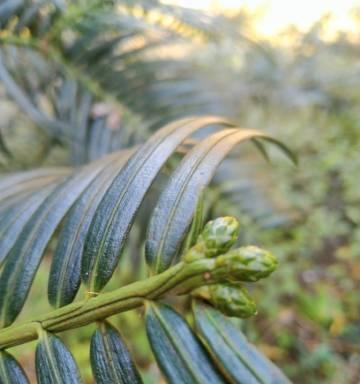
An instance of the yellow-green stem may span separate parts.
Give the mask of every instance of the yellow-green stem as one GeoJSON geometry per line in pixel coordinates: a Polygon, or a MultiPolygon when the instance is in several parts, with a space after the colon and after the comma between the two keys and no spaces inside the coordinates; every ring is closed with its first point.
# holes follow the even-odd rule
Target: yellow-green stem
{"type": "Polygon", "coordinates": [[[89,297],[84,300],[76,302],[55,310],[29,322],[23,324],[10,326],[0,330],[0,350],[22,344],[38,338],[39,328],[40,327],[49,332],[59,332],[83,326],[106,318],[115,314],[136,308],[143,305],[145,300],[156,300],[170,293],[182,294],[200,285],[208,282],[208,275],[214,267],[214,260],[207,259],[188,264],[182,262],[162,273],[141,281],[133,283],[108,293],[104,293],[94,297],[89,297]],[[189,287],[188,281],[195,281],[189,287]],[[195,275],[200,277],[194,280],[195,275]]]}

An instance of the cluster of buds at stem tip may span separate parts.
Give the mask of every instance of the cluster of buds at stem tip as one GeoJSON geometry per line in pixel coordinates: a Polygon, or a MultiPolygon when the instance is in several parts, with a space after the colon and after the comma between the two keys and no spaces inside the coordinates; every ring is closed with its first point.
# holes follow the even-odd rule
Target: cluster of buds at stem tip
{"type": "Polygon", "coordinates": [[[212,270],[207,277],[207,285],[192,290],[192,295],[207,300],[215,307],[225,314],[231,316],[244,317],[248,317],[256,313],[256,305],[249,295],[246,289],[242,286],[241,282],[255,282],[270,275],[276,269],[278,262],[275,256],[267,251],[255,246],[247,246],[230,250],[231,246],[235,243],[238,236],[239,228],[239,223],[237,219],[232,217],[222,217],[207,223],[197,240],[196,244],[184,255],[183,259],[185,263],[191,263],[195,261],[211,258],[213,262],[212,270]]]}

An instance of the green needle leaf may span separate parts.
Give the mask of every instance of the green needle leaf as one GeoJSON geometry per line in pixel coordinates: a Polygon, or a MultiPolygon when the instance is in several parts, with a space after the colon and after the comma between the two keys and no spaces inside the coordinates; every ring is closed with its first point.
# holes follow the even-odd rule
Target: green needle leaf
{"type": "Polygon", "coordinates": [[[95,332],[92,337],[91,342],[90,355],[92,368],[95,378],[97,384],[142,384],[142,379],[132,359],[124,341],[122,339],[118,331],[108,323],[103,322],[95,332]]]}
{"type": "Polygon", "coordinates": [[[90,290],[96,292],[102,289],[110,279],[118,263],[123,247],[137,211],[152,183],[162,167],[178,146],[191,134],[203,127],[216,124],[232,125],[225,120],[217,117],[204,117],[200,118],[190,118],[177,121],[166,126],[156,132],[129,160],[117,176],[100,203],[90,227],[85,246],[82,267],[82,278],[90,290]]]}
{"type": "Polygon", "coordinates": [[[147,332],[151,346],[157,361],[162,371],[170,383],[175,384],[181,383],[188,384],[209,384],[213,383],[219,384],[225,382],[216,370],[211,362],[209,357],[202,345],[183,318],[168,306],[157,304],[150,304],[147,309],[146,316],[146,324],[147,332]]]}
{"type": "Polygon", "coordinates": [[[63,182],[58,185],[55,189],[38,208],[24,227],[14,246],[11,250],[9,254],[0,277],[0,326],[7,326],[13,322],[21,310],[25,301],[46,247],[49,241],[60,222],[74,203],[97,175],[113,159],[110,156],[94,164],[89,165],[76,174],[68,178],[63,182]]]}
{"type": "Polygon", "coordinates": [[[289,384],[290,382],[279,369],[255,348],[249,343],[241,332],[231,321],[209,305],[195,301],[193,306],[196,328],[199,334],[204,340],[207,348],[211,354],[216,364],[231,383],[238,384],[289,384]]]}
{"type": "Polygon", "coordinates": [[[36,365],[36,373],[39,384],[72,384],[81,383],[80,375],[74,359],[71,353],[59,338],[46,332],[42,333],[37,346],[35,359],[36,365]]]}
{"type": "Polygon", "coordinates": [[[36,191],[27,198],[17,204],[16,207],[9,207],[6,211],[1,214],[0,231],[0,267],[6,259],[12,247],[13,247],[27,222],[28,222],[34,213],[49,195],[53,192],[55,185],[50,185],[39,191],[36,191]]]}
{"type": "Polygon", "coordinates": [[[0,351],[0,384],[28,384],[29,382],[23,370],[16,360],[8,353],[4,351],[0,351]]]}
{"type": "Polygon", "coordinates": [[[70,303],[73,301],[79,288],[81,280],[81,261],[86,235],[93,217],[101,199],[120,169],[131,153],[130,151],[124,151],[119,153],[119,158],[117,157],[114,162],[110,164],[96,177],[92,183],[75,203],[71,209],[65,221],[63,228],[60,233],[59,238],[52,262],[48,286],[48,297],[51,304],[56,307],[60,307],[70,303]]]}
{"type": "Polygon", "coordinates": [[[169,267],[175,260],[183,240],[191,222],[200,193],[210,181],[220,163],[234,147],[237,144],[245,140],[260,138],[271,141],[282,148],[280,143],[258,131],[238,129],[226,129],[212,135],[193,148],[187,155],[172,175],[170,181],[160,197],[150,222],[146,243],[146,257],[148,263],[156,273],[163,271],[169,267]]]}

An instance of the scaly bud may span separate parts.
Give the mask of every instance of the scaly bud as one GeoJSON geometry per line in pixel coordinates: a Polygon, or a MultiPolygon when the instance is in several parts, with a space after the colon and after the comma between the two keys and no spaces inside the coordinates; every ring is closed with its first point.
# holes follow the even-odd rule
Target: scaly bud
{"type": "Polygon", "coordinates": [[[241,281],[254,282],[269,275],[276,269],[278,262],[276,257],[269,252],[255,246],[248,246],[232,250],[224,254],[217,257],[215,261],[215,266],[214,275],[219,274],[219,277],[223,275],[226,282],[237,282],[241,281]]]}
{"type": "Polygon", "coordinates": [[[204,299],[217,309],[227,316],[231,316],[243,318],[246,318],[256,314],[256,304],[249,295],[248,291],[240,284],[212,284],[214,285],[205,286],[197,289],[192,292],[192,296],[204,299]]]}
{"type": "Polygon", "coordinates": [[[245,318],[255,315],[257,311],[255,303],[245,288],[239,285],[221,284],[214,284],[216,285],[209,286],[211,294],[211,302],[214,306],[216,308],[224,314],[228,316],[232,316],[236,317],[245,318]]]}
{"type": "Polygon", "coordinates": [[[239,230],[239,222],[236,218],[228,216],[229,217],[221,217],[207,223],[198,238],[196,243],[187,253],[184,258],[187,263],[198,259],[213,257],[227,252],[235,242],[238,236],[239,230]]]}

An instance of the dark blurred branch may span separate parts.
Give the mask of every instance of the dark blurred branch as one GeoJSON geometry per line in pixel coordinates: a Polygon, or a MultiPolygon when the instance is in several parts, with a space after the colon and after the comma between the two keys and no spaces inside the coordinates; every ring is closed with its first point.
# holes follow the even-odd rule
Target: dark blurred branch
{"type": "Polygon", "coordinates": [[[41,127],[45,126],[51,129],[53,133],[57,134],[61,133],[66,130],[66,125],[64,123],[49,118],[37,109],[31,102],[26,95],[14,80],[6,68],[3,61],[2,53],[0,51],[0,80],[4,86],[9,95],[13,98],[21,109],[32,119],[34,123],[41,127]]]}

